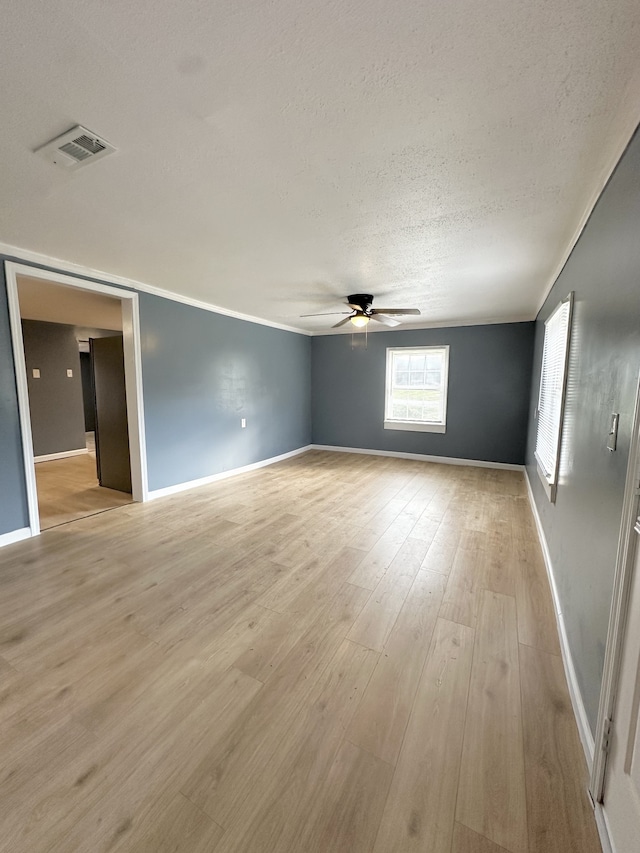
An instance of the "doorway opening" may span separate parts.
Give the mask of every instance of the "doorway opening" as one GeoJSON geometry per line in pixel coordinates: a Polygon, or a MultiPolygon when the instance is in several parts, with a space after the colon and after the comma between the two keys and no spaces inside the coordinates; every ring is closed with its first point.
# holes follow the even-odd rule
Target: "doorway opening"
{"type": "Polygon", "coordinates": [[[138,310],[138,293],[6,261],[5,265],[18,393],[30,531],[32,536],[51,527],[147,498],[146,457],[144,444],[138,310]]]}

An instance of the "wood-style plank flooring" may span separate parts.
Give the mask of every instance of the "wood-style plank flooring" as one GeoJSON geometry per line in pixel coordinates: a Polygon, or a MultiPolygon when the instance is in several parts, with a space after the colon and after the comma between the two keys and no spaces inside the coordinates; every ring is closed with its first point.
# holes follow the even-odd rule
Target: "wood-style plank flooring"
{"type": "Polygon", "coordinates": [[[314,451],[258,471],[144,505],[134,504],[49,530],[40,537],[5,548],[0,557],[0,850],[21,853],[414,853],[597,853],[600,847],[586,792],[586,771],[564,677],[549,589],[520,473],[314,451]]]}
{"type": "Polygon", "coordinates": [[[130,503],[132,499],[130,494],[102,487],[98,483],[96,469],[95,446],[92,440],[88,445],[89,453],[76,456],[36,463],[35,467],[41,530],[44,530],[73,521],[130,503]]]}

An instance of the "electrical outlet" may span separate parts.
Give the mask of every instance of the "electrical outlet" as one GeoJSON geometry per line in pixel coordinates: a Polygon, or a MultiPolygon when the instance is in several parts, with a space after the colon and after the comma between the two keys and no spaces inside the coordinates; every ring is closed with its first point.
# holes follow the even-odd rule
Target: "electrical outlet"
{"type": "Polygon", "coordinates": [[[32,371],[33,378],[35,379],[39,379],[40,377],[40,369],[34,368],[32,371]]]}
{"type": "Polygon", "coordinates": [[[246,428],[246,420],[247,419],[243,418],[241,420],[241,428],[246,428]]]}
{"type": "Polygon", "coordinates": [[[66,374],[68,378],[72,378],[73,376],[73,370],[71,369],[67,369],[66,374]]]}

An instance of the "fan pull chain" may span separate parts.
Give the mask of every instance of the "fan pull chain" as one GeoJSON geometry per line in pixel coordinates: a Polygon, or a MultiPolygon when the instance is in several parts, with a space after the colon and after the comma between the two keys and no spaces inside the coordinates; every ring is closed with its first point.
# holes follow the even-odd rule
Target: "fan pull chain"
{"type": "MultiPolygon", "coordinates": [[[[357,337],[358,333],[354,333],[352,330],[351,335],[351,348],[353,352],[357,347],[357,337]]],[[[368,348],[368,328],[365,326],[364,332],[365,336],[365,350],[369,349],[368,348]]]]}

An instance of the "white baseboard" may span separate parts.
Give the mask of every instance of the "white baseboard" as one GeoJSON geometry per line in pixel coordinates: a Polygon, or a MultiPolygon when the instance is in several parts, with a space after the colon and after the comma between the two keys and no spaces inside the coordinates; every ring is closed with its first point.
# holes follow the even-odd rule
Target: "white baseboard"
{"type": "Polygon", "coordinates": [[[386,451],[338,446],[313,444],[307,449],[381,456],[416,460],[444,464],[519,471],[525,471],[525,466],[516,464],[467,459],[463,458],[392,451],[386,451]]]}
{"type": "Polygon", "coordinates": [[[34,457],[34,462],[36,463],[55,460],[85,454],[89,452],[86,447],[82,448],[37,456],[34,457]]]}
{"type": "Polygon", "coordinates": [[[551,590],[559,635],[561,652],[575,718],[590,772],[594,756],[594,738],[592,734],[578,682],[570,647],[550,554],[544,531],[535,501],[528,474],[525,472],[525,481],[527,486],[529,501],[532,510],[543,555],[551,590]]]}
{"type": "Polygon", "coordinates": [[[18,529],[4,534],[0,534],[0,547],[6,546],[23,540],[31,536],[31,530],[28,526],[24,528],[18,529]]]}
{"type": "Polygon", "coordinates": [[[299,455],[313,448],[310,444],[292,451],[254,463],[194,480],[181,483],[160,489],[149,491],[148,496],[148,500],[152,500],[164,497],[209,484],[268,466],[292,457],[299,455]]]}

